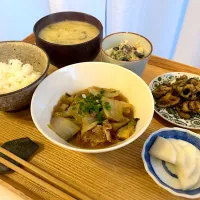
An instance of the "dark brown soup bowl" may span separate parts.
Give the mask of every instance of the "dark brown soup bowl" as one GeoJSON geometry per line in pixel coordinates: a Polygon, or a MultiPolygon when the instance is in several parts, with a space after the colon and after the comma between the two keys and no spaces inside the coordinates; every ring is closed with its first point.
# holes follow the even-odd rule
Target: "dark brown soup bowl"
{"type": "Polygon", "coordinates": [[[76,12],[61,12],[52,14],[49,15],[44,17],[35,23],[34,28],[35,29],[33,29],[37,45],[46,51],[49,57],[52,64],[58,67],[62,67],[71,64],[81,62],[92,61],[99,54],[100,50],[100,44],[103,37],[103,28],[101,23],[99,20],[92,16],[84,13],[76,12]],[[99,31],[99,34],[94,38],[93,39],[83,43],[71,45],[64,45],[51,43],[44,40],[39,37],[39,34],[42,29],[48,25],[54,23],[59,22],[66,20],[71,20],[87,22],[97,27],[99,31]]]}

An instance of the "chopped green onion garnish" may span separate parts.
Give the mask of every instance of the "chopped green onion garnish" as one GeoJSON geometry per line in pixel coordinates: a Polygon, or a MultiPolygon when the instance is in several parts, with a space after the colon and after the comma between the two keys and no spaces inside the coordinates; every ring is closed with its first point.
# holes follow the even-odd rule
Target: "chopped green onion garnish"
{"type": "Polygon", "coordinates": [[[76,108],[76,106],[72,107],[72,110],[75,110],[76,108]]]}
{"type": "Polygon", "coordinates": [[[100,95],[101,93],[103,95],[105,92],[104,88],[103,90],[102,88],[100,91],[100,95]]]}
{"type": "Polygon", "coordinates": [[[104,109],[110,110],[111,108],[110,104],[108,103],[110,102],[105,102],[104,107],[106,108],[104,109]]]}
{"type": "Polygon", "coordinates": [[[116,93],[116,91],[114,90],[109,93],[116,93]]]}

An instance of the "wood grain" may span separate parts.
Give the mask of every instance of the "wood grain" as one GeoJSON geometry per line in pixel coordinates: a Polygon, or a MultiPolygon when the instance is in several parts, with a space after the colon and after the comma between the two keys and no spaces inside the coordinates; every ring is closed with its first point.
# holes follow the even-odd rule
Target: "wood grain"
{"type": "Polygon", "coordinates": [[[1,147],[0,148],[0,153],[4,154],[5,155],[27,169],[27,171],[4,159],[0,156],[0,163],[4,164],[5,165],[9,168],[18,173],[25,176],[25,177],[38,184],[40,183],[41,186],[46,188],[51,191],[54,191],[55,194],[57,194],[62,197],[64,196],[72,200],[79,199],[92,200],[86,196],[73,188],[70,186],[66,184],[40,169],[28,162],[24,160],[12,153],[5,149],[1,147]],[[33,173],[27,172],[29,171],[33,173]],[[39,178],[43,178],[42,180],[39,178]],[[47,182],[43,181],[46,180],[47,182]],[[57,190],[60,189],[62,190],[57,190]]]}
{"type": "MultiPolygon", "coordinates": [[[[77,200],[76,199],[72,197],[68,194],[62,191],[41,179],[27,171],[20,167],[19,167],[3,158],[4,157],[0,157],[0,163],[4,165],[13,170],[13,171],[18,173],[22,175],[26,178],[33,182],[37,183],[37,184],[46,189],[52,192],[60,197],[64,199],[75,200],[77,200]]],[[[10,158],[12,159],[11,156],[10,158]]]]}
{"type": "MultiPolygon", "coordinates": [[[[0,142],[2,143],[10,140],[27,136],[33,140],[40,144],[40,151],[33,158],[30,162],[45,171],[70,185],[95,200],[133,200],[164,200],[178,200],[183,198],[171,195],[171,194],[158,186],[149,176],[145,171],[141,157],[141,153],[144,142],[151,133],[165,126],[171,127],[172,125],[164,121],[157,115],[155,115],[150,125],[143,135],[129,145],[116,151],[100,154],[86,154],[70,151],[57,146],[49,141],[37,130],[32,121],[29,109],[18,112],[12,112],[8,113],[0,112],[0,142]]],[[[185,65],[157,57],[152,56],[147,66],[143,75],[143,79],[148,83],[159,74],[165,73],[171,71],[183,71],[200,74],[199,70],[185,65]]],[[[43,188],[16,173],[12,173],[1,177],[6,181],[13,185],[14,187],[19,188],[25,193],[35,194],[38,198],[49,200],[59,200],[59,198],[43,188]]],[[[27,42],[34,43],[34,37],[31,35],[24,40],[27,42]]],[[[49,74],[57,68],[51,66],[49,74]]]]}
{"type": "MultiPolygon", "coordinates": [[[[32,199],[31,198],[27,196],[23,193],[21,191],[17,190],[13,187],[7,183],[2,180],[0,180],[0,185],[2,186],[12,193],[20,197],[21,199],[26,200],[34,200],[32,199]]],[[[1,193],[0,195],[1,197],[1,193]]]]}

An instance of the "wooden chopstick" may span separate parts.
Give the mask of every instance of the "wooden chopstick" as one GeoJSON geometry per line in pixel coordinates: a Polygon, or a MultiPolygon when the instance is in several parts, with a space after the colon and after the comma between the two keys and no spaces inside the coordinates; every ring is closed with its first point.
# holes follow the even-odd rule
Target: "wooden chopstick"
{"type": "Polygon", "coordinates": [[[13,170],[26,177],[32,181],[45,188],[46,188],[52,192],[63,198],[69,200],[67,199],[71,200],[75,200],[74,198],[65,193],[51,185],[42,180],[28,172],[21,168],[17,166],[12,163],[1,157],[0,158],[0,162],[8,167],[13,170]]]}
{"type": "Polygon", "coordinates": [[[21,168],[6,160],[4,158],[0,157],[0,163],[4,164],[5,165],[11,169],[25,176],[31,180],[50,190],[56,194],[64,198],[65,199],[69,199],[69,200],[73,199],[74,200],[76,198],[86,200],[91,200],[89,197],[78,191],[72,187],[61,181],[57,179],[51,175],[47,173],[33,165],[18,157],[12,153],[1,147],[0,148],[0,152],[19,163],[20,164],[36,174],[40,176],[54,185],[59,187],[66,191],[68,194],[65,193],[49,184],[21,168]]]}

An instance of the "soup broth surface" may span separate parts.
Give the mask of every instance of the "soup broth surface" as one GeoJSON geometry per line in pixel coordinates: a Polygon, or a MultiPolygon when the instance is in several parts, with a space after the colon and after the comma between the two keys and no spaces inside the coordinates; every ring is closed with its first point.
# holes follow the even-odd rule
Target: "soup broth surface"
{"type": "Polygon", "coordinates": [[[40,31],[39,36],[41,38],[46,41],[53,43],[65,45],[70,45],[82,43],[86,42],[94,38],[99,34],[99,30],[93,25],[86,22],[66,20],[66,21],[59,22],[51,24],[45,27],[40,31]]]}

